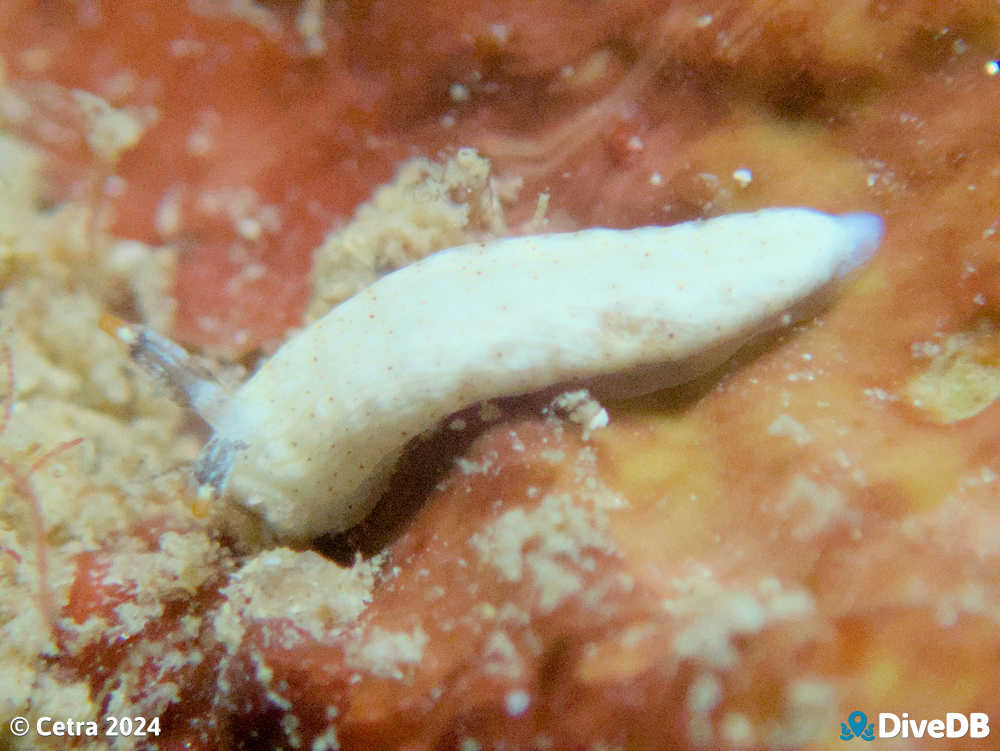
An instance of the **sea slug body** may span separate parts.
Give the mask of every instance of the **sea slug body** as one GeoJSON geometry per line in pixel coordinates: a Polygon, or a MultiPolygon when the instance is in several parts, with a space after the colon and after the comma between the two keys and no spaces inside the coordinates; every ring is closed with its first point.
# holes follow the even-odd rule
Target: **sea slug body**
{"type": "MultiPolygon", "coordinates": [[[[364,518],[378,499],[378,489],[407,442],[461,408],[489,398],[532,392],[558,383],[585,383],[634,392],[673,385],[719,364],[752,335],[809,315],[803,303],[872,257],[882,237],[882,220],[869,214],[830,215],[809,209],[781,208],[673,225],[629,230],[592,229],[571,233],[517,237],[445,250],[388,275],[335,308],[289,341],[226,401],[211,387],[182,385],[194,407],[202,410],[215,431],[196,468],[199,481],[221,491],[227,482],[235,496],[264,519],[280,540],[299,540],[350,527],[364,518]]],[[[136,350],[136,335],[130,326],[117,334],[136,350]]]]}

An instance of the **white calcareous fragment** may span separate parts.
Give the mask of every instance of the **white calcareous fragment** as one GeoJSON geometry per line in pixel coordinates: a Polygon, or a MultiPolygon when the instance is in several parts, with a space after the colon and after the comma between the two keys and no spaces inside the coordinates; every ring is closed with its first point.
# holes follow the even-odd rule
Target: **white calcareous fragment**
{"type": "Polygon", "coordinates": [[[301,539],[348,528],[365,517],[378,499],[378,490],[406,443],[457,410],[488,399],[536,391],[555,384],[585,385],[600,398],[631,395],[681,383],[720,364],[752,335],[814,313],[816,293],[870,259],[881,238],[882,222],[867,214],[831,215],[808,209],[770,209],[671,226],[627,230],[594,229],[571,233],[518,237],[442,251],[388,275],[329,312],[284,345],[210,420],[216,432],[199,461],[197,477],[221,491],[227,480],[236,497],[259,514],[280,538],[301,539]]]}
{"type": "Polygon", "coordinates": [[[609,417],[605,408],[598,402],[592,398],[586,389],[563,392],[553,400],[551,407],[559,412],[564,413],[570,421],[579,424],[582,428],[582,440],[587,440],[592,432],[609,425],[609,417]]]}
{"type": "Polygon", "coordinates": [[[743,188],[747,187],[753,180],[753,174],[751,170],[747,168],[739,168],[734,170],[732,174],[733,179],[743,188]]]}

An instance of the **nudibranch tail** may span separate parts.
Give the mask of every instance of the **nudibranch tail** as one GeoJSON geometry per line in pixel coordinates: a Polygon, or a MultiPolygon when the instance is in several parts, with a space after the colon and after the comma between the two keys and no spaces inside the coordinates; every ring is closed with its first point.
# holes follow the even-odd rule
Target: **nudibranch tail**
{"type": "Polygon", "coordinates": [[[874,256],[881,242],[884,232],[884,225],[882,219],[876,215],[865,213],[855,212],[837,216],[836,218],[850,238],[851,252],[844,257],[837,269],[837,275],[841,277],[846,276],[866,263],[874,256]]]}

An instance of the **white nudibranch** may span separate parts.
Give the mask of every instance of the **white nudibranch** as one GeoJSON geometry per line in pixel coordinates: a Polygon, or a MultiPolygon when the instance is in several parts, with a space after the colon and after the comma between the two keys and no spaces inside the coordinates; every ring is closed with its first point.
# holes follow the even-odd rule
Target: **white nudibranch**
{"type": "Polygon", "coordinates": [[[194,467],[201,490],[215,496],[227,490],[263,518],[280,540],[301,540],[346,529],[363,519],[377,502],[380,489],[406,443],[457,410],[487,399],[533,392],[555,384],[586,384],[599,393],[634,394],[674,385],[719,365],[752,335],[807,317],[819,292],[872,257],[882,237],[882,220],[869,214],[831,215],[804,208],[777,208],[675,225],[627,230],[592,229],[571,233],[516,237],[441,251],[388,275],[335,308],[288,341],[241,387],[230,395],[192,365],[184,351],[146,329],[109,318],[101,325],[129,346],[138,362],[167,381],[215,430],[194,467]]]}

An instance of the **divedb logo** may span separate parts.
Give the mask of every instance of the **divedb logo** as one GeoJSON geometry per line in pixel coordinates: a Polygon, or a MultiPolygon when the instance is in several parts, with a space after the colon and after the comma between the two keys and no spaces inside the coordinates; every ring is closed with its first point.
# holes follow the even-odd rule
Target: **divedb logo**
{"type": "Polygon", "coordinates": [[[943,719],[911,719],[906,711],[900,715],[892,713],[879,713],[876,733],[876,723],[869,723],[867,715],[863,712],[856,710],[849,715],[846,723],[841,723],[841,731],[840,738],[845,741],[857,738],[867,742],[877,738],[961,738],[980,739],[988,737],[990,732],[988,714],[974,712],[968,714],[948,712],[943,719]]]}

